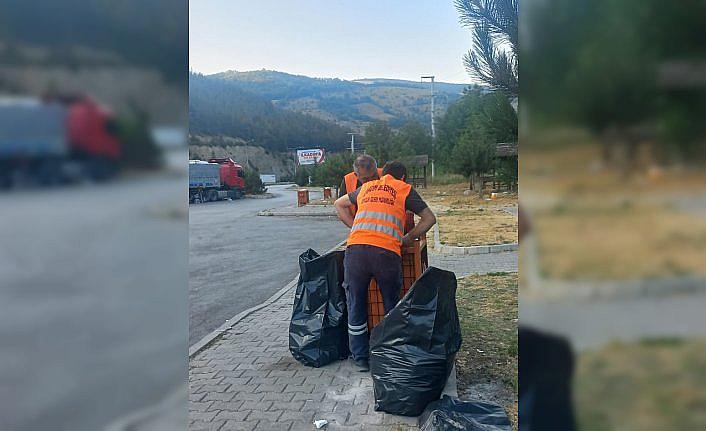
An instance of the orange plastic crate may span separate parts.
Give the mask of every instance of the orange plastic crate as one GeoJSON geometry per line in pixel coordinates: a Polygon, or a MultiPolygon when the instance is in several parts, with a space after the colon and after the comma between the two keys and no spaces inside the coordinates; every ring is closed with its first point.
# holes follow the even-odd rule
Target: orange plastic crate
{"type": "MultiPolygon", "coordinates": [[[[426,238],[422,237],[413,244],[402,249],[402,262],[403,284],[399,298],[404,297],[413,284],[421,275],[428,265],[426,255],[426,238]]],[[[368,293],[368,330],[371,331],[383,318],[385,314],[383,300],[375,280],[372,280],[369,286],[368,293]]],[[[409,231],[414,225],[413,213],[408,212],[405,232],[409,231]]]]}

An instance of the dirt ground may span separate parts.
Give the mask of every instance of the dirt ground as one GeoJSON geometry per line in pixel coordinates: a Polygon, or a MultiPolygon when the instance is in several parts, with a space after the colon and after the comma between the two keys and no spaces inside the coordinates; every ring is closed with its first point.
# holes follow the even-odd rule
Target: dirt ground
{"type": "Polygon", "coordinates": [[[463,338],[462,346],[456,359],[459,395],[464,398],[493,402],[504,406],[516,429],[517,425],[517,375],[518,343],[517,336],[518,314],[518,275],[513,273],[499,273],[495,274],[467,276],[459,280],[457,294],[457,303],[463,338]]]}
{"type": "Polygon", "coordinates": [[[639,165],[629,176],[616,166],[606,166],[601,163],[600,149],[595,143],[585,142],[583,146],[574,144],[558,148],[524,151],[520,165],[523,205],[527,208],[534,230],[538,237],[540,271],[545,277],[563,279],[616,280],[668,277],[695,274],[706,275],[706,228],[706,200],[702,188],[706,181],[706,174],[681,166],[661,168],[648,164],[639,165]]]}
{"type": "MultiPolygon", "coordinates": [[[[447,245],[464,246],[517,243],[517,216],[507,211],[517,207],[517,193],[500,193],[494,201],[488,198],[482,199],[475,193],[464,193],[468,188],[468,183],[465,182],[445,185],[432,185],[425,189],[417,189],[420,194],[437,216],[442,243],[447,245]]],[[[429,244],[433,245],[433,231],[428,236],[429,244]]]]}

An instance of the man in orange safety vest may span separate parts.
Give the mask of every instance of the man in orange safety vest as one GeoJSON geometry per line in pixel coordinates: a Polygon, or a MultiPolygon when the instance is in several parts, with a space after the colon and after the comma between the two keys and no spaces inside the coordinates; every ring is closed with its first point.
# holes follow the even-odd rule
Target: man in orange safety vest
{"type": "Polygon", "coordinates": [[[338,216],[345,225],[351,228],[344,257],[344,285],[347,300],[349,345],[355,364],[363,371],[368,371],[369,344],[367,322],[367,293],[371,279],[375,279],[381,292],[385,314],[397,304],[402,284],[402,247],[411,243],[424,234],[437,222],[435,216],[411,185],[406,183],[406,168],[401,162],[388,162],[383,169],[381,178],[363,183],[358,189],[339,198],[334,203],[338,216]],[[407,209],[420,216],[420,222],[405,235],[404,229],[407,209]],[[357,212],[352,213],[352,209],[357,207],[357,212]]]}

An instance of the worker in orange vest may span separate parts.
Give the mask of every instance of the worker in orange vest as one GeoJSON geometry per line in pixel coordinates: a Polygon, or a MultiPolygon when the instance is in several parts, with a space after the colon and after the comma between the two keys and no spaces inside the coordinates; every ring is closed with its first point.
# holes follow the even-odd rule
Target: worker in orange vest
{"type": "Polygon", "coordinates": [[[363,371],[368,371],[369,344],[367,322],[367,301],[368,287],[373,277],[376,281],[381,293],[385,314],[397,304],[402,285],[402,247],[411,243],[427,232],[436,222],[435,216],[412,186],[406,183],[406,168],[401,162],[389,162],[383,167],[381,179],[366,182],[353,192],[339,198],[334,203],[338,216],[345,225],[351,228],[344,257],[344,285],[347,300],[349,345],[355,364],[363,371]],[[421,217],[418,224],[405,235],[404,230],[407,209],[421,217]],[[350,213],[354,206],[358,209],[354,216],[350,213]]]}
{"type": "MultiPolygon", "coordinates": [[[[369,181],[379,179],[382,175],[382,169],[377,167],[377,162],[372,156],[366,155],[360,155],[355,159],[353,166],[354,171],[345,175],[339,188],[338,198],[339,198],[353,192],[365,183],[369,181]]],[[[351,215],[355,214],[356,208],[352,206],[351,215]]]]}

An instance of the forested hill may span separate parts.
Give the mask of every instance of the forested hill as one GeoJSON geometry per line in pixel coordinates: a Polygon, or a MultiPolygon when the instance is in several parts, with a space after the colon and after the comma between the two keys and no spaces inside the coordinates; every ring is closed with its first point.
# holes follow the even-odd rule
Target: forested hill
{"type": "MultiPolygon", "coordinates": [[[[276,106],[292,111],[309,114],[325,120],[335,122],[361,133],[366,124],[375,121],[387,121],[394,128],[400,127],[409,120],[416,120],[425,125],[429,122],[430,106],[429,87],[428,83],[390,79],[365,79],[350,81],[332,78],[314,78],[274,71],[262,70],[246,72],[229,71],[211,75],[209,77],[231,83],[239,88],[259,95],[273,102],[276,106]]],[[[444,113],[448,105],[460,97],[466,85],[460,84],[436,83],[436,113],[440,115],[444,113]]]]}
{"type": "Polygon", "coordinates": [[[347,141],[347,129],[333,123],[301,113],[283,109],[276,106],[267,98],[244,89],[230,81],[214,77],[191,73],[189,77],[189,111],[190,133],[196,135],[223,135],[242,139],[275,151],[285,151],[289,147],[323,147],[330,151],[343,149],[347,141]]]}

